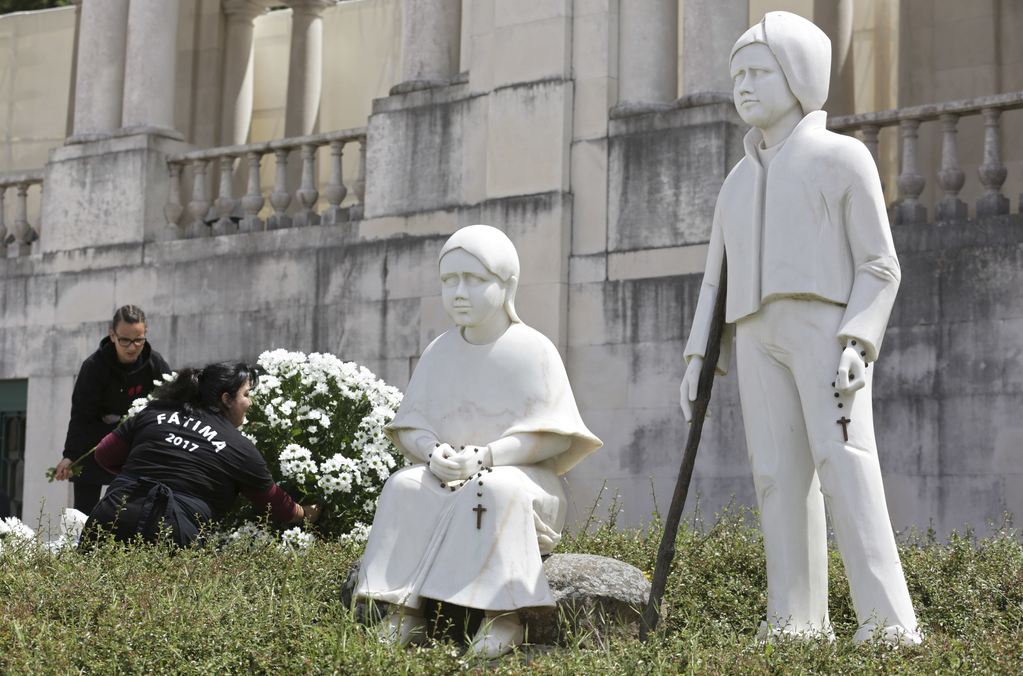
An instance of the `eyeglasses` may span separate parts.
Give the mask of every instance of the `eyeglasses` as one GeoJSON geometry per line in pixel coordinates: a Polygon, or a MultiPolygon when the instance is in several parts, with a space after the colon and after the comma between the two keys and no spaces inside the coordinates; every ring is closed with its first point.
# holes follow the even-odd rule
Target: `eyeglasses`
{"type": "Polygon", "coordinates": [[[137,339],[124,338],[118,336],[117,341],[120,346],[126,348],[133,344],[137,347],[143,346],[146,341],[146,337],[137,338],[137,339]]]}

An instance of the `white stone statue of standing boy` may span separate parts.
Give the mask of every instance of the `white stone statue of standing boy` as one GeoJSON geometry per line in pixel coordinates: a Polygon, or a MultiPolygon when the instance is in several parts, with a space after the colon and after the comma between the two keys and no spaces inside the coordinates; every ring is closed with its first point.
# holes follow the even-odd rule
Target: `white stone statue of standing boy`
{"type": "Polygon", "coordinates": [[[768,585],[767,621],[761,628],[761,637],[774,633],[833,635],[828,613],[826,501],[860,625],[853,639],[859,642],[874,636],[892,642],[919,643],[920,636],[888,515],[873,430],[871,399],[872,373],[900,281],[900,268],[891,236],[878,174],[869,152],[860,141],[827,131],[824,105],[829,85],[831,50],[829,38],[811,22],[788,12],[772,12],[738,39],[729,58],[738,114],[753,127],[744,139],[745,155],[725,180],[716,205],[705,276],[685,355],[689,364],[681,388],[683,410],[690,421],[723,259],[727,255],[726,327],[717,374],[727,371],[734,325],[741,404],[766,553],[768,585]]]}
{"type": "Polygon", "coordinates": [[[444,308],[457,326],[434,340],[422,354],[401,405],[385,433],[414,465],[393,474],[383,488],[361,567],[356,595],[390,603],[390,615],[381,628],[381,637],[402,644],[424,640],[423,599],[428,598],[485,611],[486,617],[470,649],[489,658],[503,654],[524,641],[518,609],[555,605],[540,560],[559,543],[568,505],[558,477],[602,445],[581,420],[562,360],[550,339],[521,322],[514,307],[520,265],[513,243],[499,229],[478,224],[457,231],[444,245],[438,261],[444,308]]]}

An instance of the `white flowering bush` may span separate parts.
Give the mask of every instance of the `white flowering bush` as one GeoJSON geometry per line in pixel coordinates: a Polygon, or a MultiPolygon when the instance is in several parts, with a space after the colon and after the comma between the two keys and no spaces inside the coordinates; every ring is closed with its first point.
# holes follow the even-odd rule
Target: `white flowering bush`
{"type": "Polygon", "coordinates": [[[31,551],[36,546],[36,537],[35,532],[16,517],[0,518],[0,554],[20,553],[25,554],[31,551]]]}
{"type": "MultiPolygon", "coordinates": [[[[252,393],[253,405],[248,411],[243,433],[252,440],[266,461],[271,473],[292,496],[306,504],[320,504],[325,509],[315,529],[322,535],[364,540],[371,524],[380,490],[392,472],[406,464],[404,458],[383,433],[384,426],[392,420],[401,401],[401,391],[387,385],[366,368],[328,354],[290,352],[281,349],[262,353],[258,362],[263,371],[258,386],[252,393]]],[[[260,522],[264,517],[241,502],[236,511],[242,521],[260,522]]],[[[302,539],[289,542],[289,546],[307,543],[304,532],[302,539]]]]}

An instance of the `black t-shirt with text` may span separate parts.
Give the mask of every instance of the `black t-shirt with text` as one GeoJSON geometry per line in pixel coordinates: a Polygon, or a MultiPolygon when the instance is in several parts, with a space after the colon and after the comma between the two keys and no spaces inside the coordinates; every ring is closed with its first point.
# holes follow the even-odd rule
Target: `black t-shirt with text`
{"type": "Polygon", "coordinates": [[[274,485],[264,460],[250,440],[244,437],[223,414],[204,411],[196,416],[190,416],[182,410],[163,410],[147,408],[125,422],[114,432],[132,448],[121,472],[137,477],[148,477],[163,483],[176,492],[203,500],[209,505],[215,519],[232,506],[238,494],[267,491],[274,485]]]}

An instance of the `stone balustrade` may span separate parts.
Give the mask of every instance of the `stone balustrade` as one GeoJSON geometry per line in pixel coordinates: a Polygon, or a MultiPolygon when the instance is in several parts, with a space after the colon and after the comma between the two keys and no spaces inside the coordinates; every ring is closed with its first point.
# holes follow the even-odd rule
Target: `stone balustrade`
{"type": "Polygon", "coordinates": [[[31,254],[32,243],[39,239],[40,223],[34,229],[28,220],[28,191],[31,186],[39,185],[41,195],[44,179],[43,170],[16,175],[0,176],[0,243],[7,246],[7,258],[14,258],[31,254]],[[14,220],[9,227],[5,221],[5,199],[7,188],[17,188],[14,220]]]}
{"type": "MultiPolygon", "coordinates": [[[[878,138],[881,127],[898,126],[901,143],[901,169],[897,179],[898,196],[891,206],[893,224],[927,223],[927,209],[919,200],[927,181],[920,171],[918,156],[918,130],[922,122],[940,121],[942,131],[942,152],[941,167],[936,172],[937,185],[944,194],[935,211],[935,222],[967,219],[967,204],[958,197],[965,182],[965,172],[960,168],[957,140],[957,125],[960,118],[975,115],[982,115],[984,119],[984,162],[978,169],[978,176],[986,191],[976,202],[977,218],[1008,214],[1010,210],[1009,199],[1000,192],[1009,172],[1000,158],[1000,116],[1004,111],[1023,108],[1023,91],[985,97],[832,118],[827,125],[833,131],[849,134],[859,131],[876,162],[878,158],[878,138]]],[[[1022,196],[1020,212],[1023,213],[1022,196]]]]}
{"type": "Polygon", "coordinates": [[[169,156],[170,196],[164,211],[167,222],[165,239],[194,238],[325,224],[337,224],[362,219],[365,190],[366,127],[271,141],[188,152],[169,156]],[[345,146],[358,141],[360,154],[358,177],[352,187],[357,203],[350,207],[340,207],[349,190],[342,181],[342,157],[345,146]],[[329,206],[320,213],[315,212],[320,193],[316,180],[315,163],[317,149],[329,145],[331,149],[330,180],[321,188],[329,206]],[[274,188],[267,197],[274,211],[265,221],[258,216],[267,203],[260,185],[260,166],[263,155],[274,154],[276,163],[274,188]],[[236,161],[243,156],[247,162],[247,193],[238,199],[233,196],[233,177],[236,161]],[[289,192],[287,165],[294,151],[299,151],[302,164],[301,184],[289,192]],[[191,199],[186,206],[181,204],[181,181],[186,167],[191,167],[193,179],[191,199]],[[211,203],[207,195],[207,170],[212,163],[212,171],[220,171],[218,197],[211,203]],[[294,197],[300,209],[292,214],[287,213],[294,197]],[[189,217],[184,228],[180,224],[186,209],[189,217]]]}

